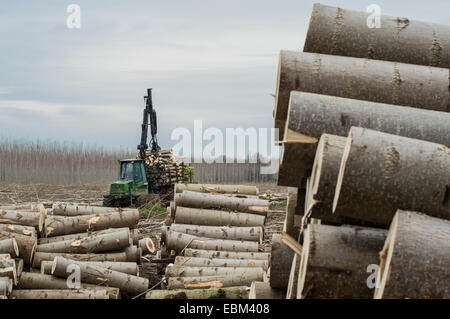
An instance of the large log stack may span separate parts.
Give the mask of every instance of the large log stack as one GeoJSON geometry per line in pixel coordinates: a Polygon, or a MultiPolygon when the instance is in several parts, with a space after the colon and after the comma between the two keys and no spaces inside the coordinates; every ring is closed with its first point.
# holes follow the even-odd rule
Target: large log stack
{"type": "Polygon", "coordinates": [[[56,203],[50,208],[46,208],[42,205],[33,205],[17,207],[10,207],[0,213],[3,217],[0,229],[0,295],[13,299],[117,299],[122,296],[131,297],[142,295],[149,287],[149,279],[140,276],[138,265],[141,261],[143,250],[147,253],[154,251],[154,244],[150,238],[139,238],[135,229],[139,219],[139,212],[135,209],[120,209],[60,203],[56,203]]]}
{"type": "Polygon", "coordinates": [[[268,282],[267,273],[270,261],[270,254],[262,251],[261,244],[263,240],[265,219],[268,211],[269,202],[258,198],[258,190],[255,186],[232,185],[215,185],[177,184],[175,188],[175,197],[168,210],[169,216],[161,232],[161,249],[158,253],[162,260],[166,258],[163,287],[168,290],[153,290],[147,294],[146,298],[174,298],[178,296],[182,298],[247,298],[252,282],[268,282]]]}
{"type": "Polygon", "coordinates": [[[315,4],[313,10],[303,52],[281,51],[276,90],[274,118],[283,150],[279,170],[278,184],[289,187],[285,223],[282,236],[273,236],[272,261],[278,261],[270,277],[270,285],[287,289],[287,298],[449,298],[450,238],[448,227],[450,216],[450,26],[419,22],[404,18],[380,17],[381,28],[369,27],[370,14],[315,4]],[[276,272],[285,275],[277,280],[276,272]]]}

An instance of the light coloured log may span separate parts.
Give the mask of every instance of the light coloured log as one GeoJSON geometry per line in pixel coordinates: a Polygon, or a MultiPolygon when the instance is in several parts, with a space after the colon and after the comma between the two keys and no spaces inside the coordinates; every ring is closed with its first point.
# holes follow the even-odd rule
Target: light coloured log
{"type": "Polygon", "coordinates": [[[177,208],[179,206],[196,208],[225,210],[242,212],[246,213],[267,215],[267,213],[269,204],[267,200],[251,198],[242,198],[202,193],[187,191],[183,191],[180,196],[175,199],[177,208]]]}
{"type": "Polygon", "coordinates": [[[283,290],[281,289],[276,289],[271,287],[270,283],[266,282],[258,281],[253,281],[250,288],[249,299],[283,299],[283,290]]]}
{"type": "Polygon", "coordinates": [[[30,290],[31,289],[24,290],[16,289],[9,295],[9,299],[110,299],[107,291],[103,289],[91,289],[69,290],[34,289],[30,290]]]}
{"type": "Polygon", "coordinates": [[[165,277],[197,277],[210,276],[227,275],[231,275],[249,273],[256,273],[263,277],[265,272],[263,268],[251,267],[196,267],[182,266],[170,264],[166,268],[165,273],[165,277]]]}
{"type": "Polygon", "coordinates": [[[270,266],[270,287],[278,289],[286,289],[288,285],[289,277],[290,273],[290,269],[294,255],[294,251],[292,249],[282,242],[282,235],[277,233],[272,235],[271,255],[270,266]]]}
{"type": "Polygon", "coordinates": [[[197,257],[192,257],[176,256],[174,263],[176,265],[190,267],[260,267],[267,271],[270,263],[266,260],[246,259],[224,259],[212,258],[212,259],[197,257]]]}
{"type": "Polygon", "coordinates": [[[268,261],[270,257],[270,253],[258,252],[239,252],[225,251],[205,250],[186,248],[184,251],[184,257],[200,257],[210,259],[214,258],[223,259],[245,259],[264,260],[268,261]]]}
{"type": "Polygon", "coordinates": [[[38,239],[38,244],[40,245],[44,244],[70,240],[78,240],[87,237],[92,236],[96,236],[111,233],[117,232],[129,229],[130,230],[130,235],[133,239],[133,243],[134,242],[136,234],[137,229],[130,229],[128,227],[124,227],[122,228],[110,228],[102,230],[90,232],[84,232],[80,233],[63,235],[59,236],[49,237],[43,237],[38,239]]]}
{"type": "Polygon", "coordinates": [[[407,299],[450,299],[450,221],[430,217],[420,213],[398,210],[395,215],[390,227],[387,239],[380,254],[381,260],[374,297],[378,299],[382,298],[407,299]]]}
{"type": "Polygon", "coordinates": [[[306,230],[303,243],[303,251],[298,279],[297,298],[326,299],[339,299],[343,298],[362,299],[372,298],[374,290],[368,286],[371,267],[377,265],[379,261],[378,254],[381,250],[387,234],[387,230],[352,226],[334,226],[310,224],[306,230]]]}
{"type": "Polygon", "coordinates": [[[183,207],[178,206],[176,212],[175,223],[182,224],[207,225],[210,226],[221,226],[225,225],[234,226],[263,226],[265,221],[265,216],[261,215],[242,213],[222,211],[216,210],[202,209],[183,207]]]}
{"type": "Polygon", "coordinates": [[[187,289],[165,290],[155,290],[149,291],[146,295],[146,299],[248,299],[248,292],[249,288],[246,286],[239,286],[237,287],[211,288],[205,289],[187,289]]]}
{"type": "Polygon", "coordinates": [[[29,226],[18,225],[10,224],[0,224],[0,230],[3,231],[7,231],[16,233],[33,237],[37,237],[37,233],[35,227],[29,226]]]}
{"type": "Polygon", "coordinates": [[[289,101],[291,91],[307,92],[382,103],[407,106],[445,112],[449,111],[450,92],[448,91],[449,79],[448,69],[383,61],[292,51],[281,51],[277,80],[275,118],[275,127],[280,129],[280,141],[284,140],[289,101]]]}
{"type": "Polygon", "coordinates": [[[114,212],[118,212],[129,211],[137,212],[137,209],[123,208],[105,207],[84,205],[74,204],[58,203],[54,203],[52,206],[53,215],[68,216],[92,215],[114,212]]]}
{"type": "MultiPolygon", "coordinates": [[[[35,272],[23,272],[19,279],[18,288],[21,289],[55,289],[60,290],[73,289],[70,287],[68,287],[67,279],[59,278],[51,275],[43,274],[35,272]]],[[[81,283],[79,288],[86,289],[103,289],[108,291],[109,297],[111,299],[118,299],[120,296],[120,292],[119,288],[110,287],[92,284],[81,283]]],[[[74,285],[76,284],[71,282],[71,286],[73,284],[74,289],[78,288],[74,285]]]]}
{"type": "Polygon", "coordinates": [[[142,253],[142,249],[136,246],[130,246],[123,250],[123,251],[126,255],[126,261],[131,262],[135,262],[139,264],[141,261],[142,253]]]}
{"type": "Polygon", "coordinates": [[[202,237],[221,239],[237,240],[244,241],[254,241],[260,243],[262,242],[264,233],[262,227],[240,227],[218,226],[190,225],[191,224],[172,224],[169,229],[172,231],[184,233],[191,235],[202,237]]]}
{"type": "Polygon", "coordinates": [[[212,276],[190,277],[171,277],[167,279],[167,289],[171,290],[174,289],[196,289],[200,288],[204,289],[209,288],[217,288],[239,286],[250,286],[253,281],[263,281],[267,278],[264,278],[265,274],[257,273],[241,273],[243,274],[224,275],[212,276]]]}
{"type": "Polygon", "coordinates": [[[14,259],[10,259],[8,260],[0,260],[0,277],[8,277],[12,279],[14,284],[15,285],[16,285],[18,281],[16,264],[14,259]]]}
{"type": "Polygon", "coordinates": [[[0,239],[0,253],[5,254],[11,254],[9,255],[15,257],[19,256],[19,250],[18,245],[15,239],[13,238],[10,238],[6,239],[0,239]]]}
{"type": "Polygon", "coordinates": [[[156,250],[155,244],[154,243],[151,238],[143,238],[138,241],[139,248],[142,250],[142,254],[145,255],[154,253],[156,250]]]}
{"type": "MultiPolygon", "coordinates": [[[[139,276],[139,268],[136,262],[113,262],[105,261],[103,262],[79,262],[87,265],[91,265],[100,267],[132,275],[139,276]]],[[[41,261],[41,274],[51,274],[52,267],[53,265],[53,261],[41,261]]]]}
{"type": "Polygon", "coordinates": [[[11,259],[11,255],[8,253],[1,253],[0,256],[0,260],[4,260],[11,259]]]}
{"type": "Polygon", "coordinates": [[[13,289],[13,281],[11,278],[7,277],[0,277],[0,296],[6,296],[10,294],[13,289]]]}
{"type": "Polygon", "coordinates": [[[371,130],[353,127],[349,134],[341,163],[333,205],[334,214],[385,226],[389,225],[398,207],[409,210],[420,211],[428,215],[444,219],[450,219],[449,187],[450,175],[450,149],[443,145],[379,132],[371,130]]]}
{"type": "MultiPolygon", "coordinates": [[[[36,252],[33,259],[32,267],[37,268],[41,268],[41,261],[53,261],[55,257],[60,256],[70,259],[81,261],[101,261],[122,262],[131,262],[136,260],[129,260],[126,252],[121,252],[101,254],[74,254],[60,253],[56,253],[36,252]]],[[[129,256],[134,258],[136,256],[129,256]]]]}
{"type": "Polygon", "coordinates": [[[97,230],[112,228],[117,228],[128,227],[132,228],[136,226],[139,220],[139,211],[122,211],[118,212],[106,213],[94,215],[86,215],[70,217],[60,216],[54,216],[46,218],[45,223],[45,236],[48,237],[85,232],[88,229],[96,231],[97,230]]]}
{"type": "Polygon", "coordinates": [[[88,265],[61,257],[55,257],[52,272],[53,275],[60,276],[66,278],[71,274],[67,273],[68,265],[75,265],[79,267],[82,282],[97,284],[102,284],[118,288],[122,291],[129,293],[133,295],[137,295],[147,290],[149,285],[148,279],[130,275],[97,266],[88,265]]]}
{"type": "Polygon", "coordinates": [[[257,186],[243,185],[231,185],[209,184],[175,184],[175,193],[181,193],[186,190],[189,191],[205,193],[230,194],[256,195],[259,193],[257,186]]]}
{"type": "Polygon", "coordinates": [[[46,216],[44,211],[38,212],[19,211],[11,210],[0,210],[0,223],[5,224],[15,224],[19,225],[36,227],[40,230],[42,229],[43,221],[46,216]]]}
{"type": "Polygon", "coordinates": [[[393,17],[381,15],[375,19],[371,19],[372,12],[361,12],[323,5],[316,3],[314,5],[303,51],[344,56],[350,56],[360,58],[392,61],[429,66],[436,66],[450,69],[450,26],[418,21],[402,17],[393,17]],[[368,22],[374,23],[378,19],[380,27],[368,28],[368,22]]]}
{"type": "Polygon", "coordinates": [[[301,255],[295,254],[293,259],[289,277],[286,295],[286,299],[296,299],[297,293],[298,276],[301,258],[301,255]]]}
{"type": "Polygon", "coordinates": [[[257,252],[259,248],[259,244],[256,242],[248,241],[226,240],[216,239],[203,237],[199,237],[178,232],[170,231],[166,233],[166,245],[169,250],[174,250],[180,252],[187,247],[198,249],[215,250],[236,251],[253,252],[257,252]]]}
{"type": "Polygon", "coordinates": [[[109,252],[126,248],[130,245],[130,233],[129,229],[125,229],[116,232],[103,234],[98,234],[76,240],[68,240],[45,244],[37,245],[37,252],[62,253],[86,253],[109,252]]]}
{"type": "Polygon", "coordinates": [[[16,240],[17,246],[19,250],[19,254],[18,257],[22,258],[26,264],[31,264],[37,245],[37,238],[10,232],[0,231],[0,239],[13,238],[16,240]]]}

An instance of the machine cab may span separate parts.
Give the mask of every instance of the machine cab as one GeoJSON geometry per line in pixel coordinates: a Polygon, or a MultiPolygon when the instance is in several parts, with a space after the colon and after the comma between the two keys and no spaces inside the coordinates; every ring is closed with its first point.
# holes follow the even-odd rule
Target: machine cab
{"type": "Polygon", "coordinates": [[[134,159],[130,160],[120,160],[120,180],[124,181],[125,180],[130,180],[136,183],[147,183],[146,172],[145,173],[144,161],[141,159],[134,159]]]}

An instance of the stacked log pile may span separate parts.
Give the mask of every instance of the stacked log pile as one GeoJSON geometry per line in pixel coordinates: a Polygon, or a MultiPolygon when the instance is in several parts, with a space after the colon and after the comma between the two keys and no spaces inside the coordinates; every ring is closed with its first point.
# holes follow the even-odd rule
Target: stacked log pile
{"type": "Polygon", "coordinates": [[[141,260],[141,255],[155,251],[154,243],[148,238],[140,238],[135,228],[139,219],[139,212],[135,209],[120,209],[60,203],[55,203],[52,207],[46,208],[42,205],[33,205],[21,207],[10,207],[6,210],[1,210],[0,243],[0,295],[13,299],[117,299],[121,297],[135,297],[141,295],[148,289],[149,279],[140,277],[138,264],[141,260]]]}
{"type": "Polygon", "coordinates": [[[278,184],[289,187],[285,223],[282,235],[273,237],[270,286],[287,289],[286,298],[450,298],[450,148],[450,27],[400,18],[380,17],[382,28],[370,28],[366,25],[370,14],[315,4],[303,52],[281,51],[278,74],[275,113],[275,127],[280,129],[280,143],[283,147],[278,184]],[[280,263],[274,267],[274,259],[280,263]]]}
{"type": "Polygon", "coordinates": [[[146,298],[248,298],[252,282],[267,282],[267,273],[270,261],[270,253],[262,251],[261,246],[264,234],[264,225],[268,209],[269,201],[258,198],[258,190],[255,186],[232,185],[214,185],[176,184],[175,189],[175,197],[168,209],[168,218],[161,232],[161,249],[158,253],[162,260],[167,260],[166,266],[164,270],[163,289],[148,291],[146,298]]]}

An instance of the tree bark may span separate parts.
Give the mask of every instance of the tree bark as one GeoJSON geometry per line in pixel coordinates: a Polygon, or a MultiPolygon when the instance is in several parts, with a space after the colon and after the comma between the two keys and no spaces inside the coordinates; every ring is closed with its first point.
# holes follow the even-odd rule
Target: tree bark
{"type": "Polygon", "coordinates": [[[52,272],[53,275],[60,276],[66,278],[70,275],[67,271],[69,265],[73,264],[79,266],[82,283],[83,282],[94,284],[106,284],[109,286],[118,288],[122,291],[132,294],[137,295],[148,289],[149,282],[148,279],[130,275],[108,269],[101,267],[83,264],[83,263],[57,256],[59,257],[55,257],[52,272]]]}
{"type": "Polygon", "coordinates": [[[282,235],[277,233],[272,235],[272,245],[270,265],[270,285],[272,288],[283,289],[287,288],[289,279],[290,269],[294,255],[294,251],[282,242],[282,235]]]}
{"type": "Polygon", "coordinates": [[[175,199],[177,208],[179,206],[196,208],[225,210],[242,212],[251,214],[266,215],[267,213],[269,204],[267,200],[251,198],[242,198],[219,195],[201,193],[189,191],[183,191],[179,197],[175,199]]]}
{"type": "Polygon", "coordinates": [[[37,252],[62,253],[86,253],[109,252],[126,248],[130,245],[130,232],[128,228],[117,232],[95,235],[75,240],[68,240],[45,244],[37,245],[37,252]]]}
{"type": "Polygon", "coordinates": [[[427,216],[420,213],[398,210],[393,220],[383,249],[380,254],[381,261],[377,279],[377,287],[374,295],[375,299],[386,298],[404,299],[403,298],[420,299],[425,298],[450,299],[450,248],[449,244],[450,232],[450,221],[440,219],[427,216]]]}
{"type": "Polygon", "coordinates": [[[0,260],[0,277],[8,277],[12,279],[15,286],[16,285],[17,285],[18,280],[17,275],[17,269],[16,264],[14,259],[10,259],[8,260],[0,260]]]}
{"type": "Polygon", "coordinates": [[[301,258],[301,256],[297,254],[294,254],[294,258],[293,259],[289,277],[286,296],[286,299],[296,299],[297,295],[297,291],[298,277],[299,270],[301,258]]]}
{"type": "Polygon", "coordinates": [[[171,277],[167,279],[167,289],[171,290],[174,289],[196,289],[200,288],[204,289],[211,288],[217,288],[239,286],[250,286],[253,281],[263,281],[265,273],[241,273],[243,274],[224,275],[212,276],[190,277],[171,277]]]}
{"type": "Polygon", "coordinates": [[[126,252],[120,252],[100,254],[74,254],[60,253],[56,253],[36,252],[33,261],[32,268],[41,268],[41,261],[53,261],[55,257],[60,256],[70,259],[81,261],[102,261],[123,262],[127,262],[127,261],[131,262],[136,260],[129,260],[126,252]]]}
{"type": "Polygon", "coordinates": [[[211,259],[198,257],[192,257],[176,256],[174,264],[176,265],[188,267],[260,267],[267,271],[269,266],[269,262],[265,260],[247,259],[221,259],[215,258],[211,259]]]}
{"type": "Polygon", "coordinates": [[[14,238],[11,238],[7,239],[0,239],[0,253],[5,254],[9,254],[14,257],[20,256],[19,255],[19,250],[18,245],[15,239],[14,238]]]}
{"type": "Polygon", "coordinates": [[[205,193],[230,194],[254,195],[258,195],[258,189],[256,186],[244,185],[231,185],[209,184],[175,184],[175,193],[181,193],[186,190],[189,191],[205,193]]]}
{"type": "Polygon", "coordinates": [[[241,252],[223,251],[205,250],[186,248],[184,251],[184,257],[199,257],[211,259],[211,258],[226,259],[251,259],[264,260],[268,261],[270,257],[270,253],[258,252],[241,252]]]}
{"type": "Polygon", "coordinates": [[[449,200],[450,184],[450,149],[442,145],[424,141],[353,127],[349,133],[340,168],[333,205],[334,214],[373,223],[385,227],[389,225],[398,207],[415,211],[420,211],[431,216],[450,220],[450,205],[449,200]]]}
{"type": "Polygon", "coordinates": [[[207,225],[210,226],[221,226],[225,225],[234,226],[263,226],[265,221],[265,216],[252,214],[232,212],[204,209],[181,207],[177,207],[175,221],[175,223],[182,224],[207,225]]]}
{"type": "Polygon", "coordinates": [[[170,231],[166,234],[166,245],[169,250],[174,250],[180,252],[185,248],[188,247],[196,249],[217,250],[234,251],[257,252],[259,248],[259,244],[256,242],[248,241],[226,240],[216,239],[203,237],[199,237],[178,232],[170,231]]]}
{"type": "Polygon", "coordinates": [[[251,283],[251,284],[249,296],[249,299],[283,299],[284,291],[281,289],[275,289],[271,287],[270,283],[266,282],[255,281],[251,283]]]}
{"type": "MultiPolygon", "coordinates": [[[[23,272],[19,279],[18,288],[23,289],[51,289],[64,290],[69,289],[66,279],[56,277],[51,275],[43,274],[35,272],[23,272]]],[[[119,299],[120,295],[120,290],[117,288],[84,283],[80,283],[80,288],[87,289],[103,289],[107,291],[110,299],[119,299]]]]}
{"type": "Polygon", "coordinates": [[[448,69],[375,60],[370,60],[348,57],[289,51],[281,51],[278,74],[275,113],[275,127],[280,129],[280,141],[285,138],[286,121],[291,91],[307,92],[375,102],[407,106],[445,112],[450,111],[449,75],[448,69]]]}
{"type": "Polygon", "coordinates": [[[15,239],[19,250],[19,254],[18,257],[22,258],[26,264],[31,264],[33,259],[34,254],[36,250],[37,244],[37,238],[10,232],[0,231],[0,239],[13,238],[15,239]]]}
{"type": "Polygon", "coordinates": [[[101,235],[118,232],[126,230],[130,230],[130,237],[133,237],[133,242],[137,239],[134,237],[138,236],[135,233],[136,229],[129,229],[128,227],[124,227],[122,228],[110,228],[102,230],[91,232],[87,232],[72,234],[50,237],[43,237],[38,239],[38,243],[39,245],[58,242],[61,241],[74,240],[78,240],[91,236],[96,236],[101,235]]]}
{"type": "Polygon", "coordinates": [[[166,267],[165,277],[199,277],[210,276],[244,274],[244,273],[259,274],[262,278],[265,274],[264,268],[250,267],[196,267],[182,266],[170,264],[166,267]]]}
{"type": "Polygon", "coordinates": [[[151,238],[143,238],[138,241],[138,244],[142,251],[142,254],[145,255],[154,253],[156,250],[155,245],[152,240],[151,238]]]}
{"type": "Polygon", "coordinates": [[[37,237],[36,229],[35,228],[31,226],[27,226],[10,224],[0,224],[0,231],[6,231],[28,236],[33,237],[37,237]]]}
{"type": "MultiPolygon", "coordinates": [[[[104,262],[80,262],[86,265],[96,266],[128,274],[135,276],[139,276],[139,268],[136,262],[112,262],[106,261],[104,262]]],[[[51,274],[52,267],[53,265],[53,261],[41,261],[41,274],[51,274]]]]}
{"type": "Polygon", "coordinates": [[[450,68],[450,26],[417,21],[398,17],[380,16],[379,21],[381,28],[368,28],[367,23],[370,13],[349,10],[318,4],[314,5],[303,51],[344,56],[350,56],[359,58],[392,61],[429,66],[435,66],[445,68],[450,68]]]}
{"type": "Polygon", "coordinates": [[[75,204],[53,203],[52,209],[53,215],[66,216],[70,216],[91,215],[100,214],[114,212],[123,212],[128,211],[137,212],[137,209],[123,208],[104,207],[84,205],[75,204]]]}
{"type": "Polygon", "coordinates": [[[42,229],[43,219],[45,218],[45,214],[43,211],[39,212],[20,211],[10,210],[0,210],[0,223],[7,224],[15,224],[19,225],[36,227],[40,230],[42,229]]]}
{"type": "Polygon", "coordinates": [[[15,289],[9,296],[10,299],[109,299],[108,291],[101,289],[91,289],[69,290],[41,289],[25,290],[15,289]]]}
{"type": "Polygon", "coordinates": [[[263,231],[262,227],[240,227],[218,226],[191,225],[189,224],[173,224],[169,227],[171,231],[179,232],[197,236],[202,237],[221,239],[237,240],[244,241],[253,241],[261,243],[263,239],[263,231]]]}
{"type": "Polygon", "coordinates": [[[122,211],[120,212],[116,212],[93,215],[86,215],[70,217],[60,216],[54,216],[46,218],[45,223],[45,236],[48,237],[78,233],[84,232],[88,229],[93,230],[101,230],[111,228],[117,228],[128,227],[132,228],[136,226],[139,220],[139,211],[122,211]]]}
{"type": "Polygon", "coordinates": [[[237,287],[211,288],[207,289],[188,289],[166,290],[152,290],[146,294],[146,299],[248,299],[248,287],[244,286],[239,286],[237,287]]]}
{"type": "Polygon", "coordinates": [[[353,226],[342,226],[314,225],[310,224],[305,233],[297,291],[297,298],[327,299],[354,298],[366,299],[373,297],[373,288],[368,288],[369,271],[368,265],[378,265],[379,259],[378,254],[381,250],[387,234],[386,230],[353,226]]]}
{"type": "Polygon", "coordinates": [[[131,262],[135,262],[139,264],[140,264],[142,255],[142,249],[136,246],[130,246],[123,250],[123,253],[124,251],[126,255],[126,261],[131,262]]]}

